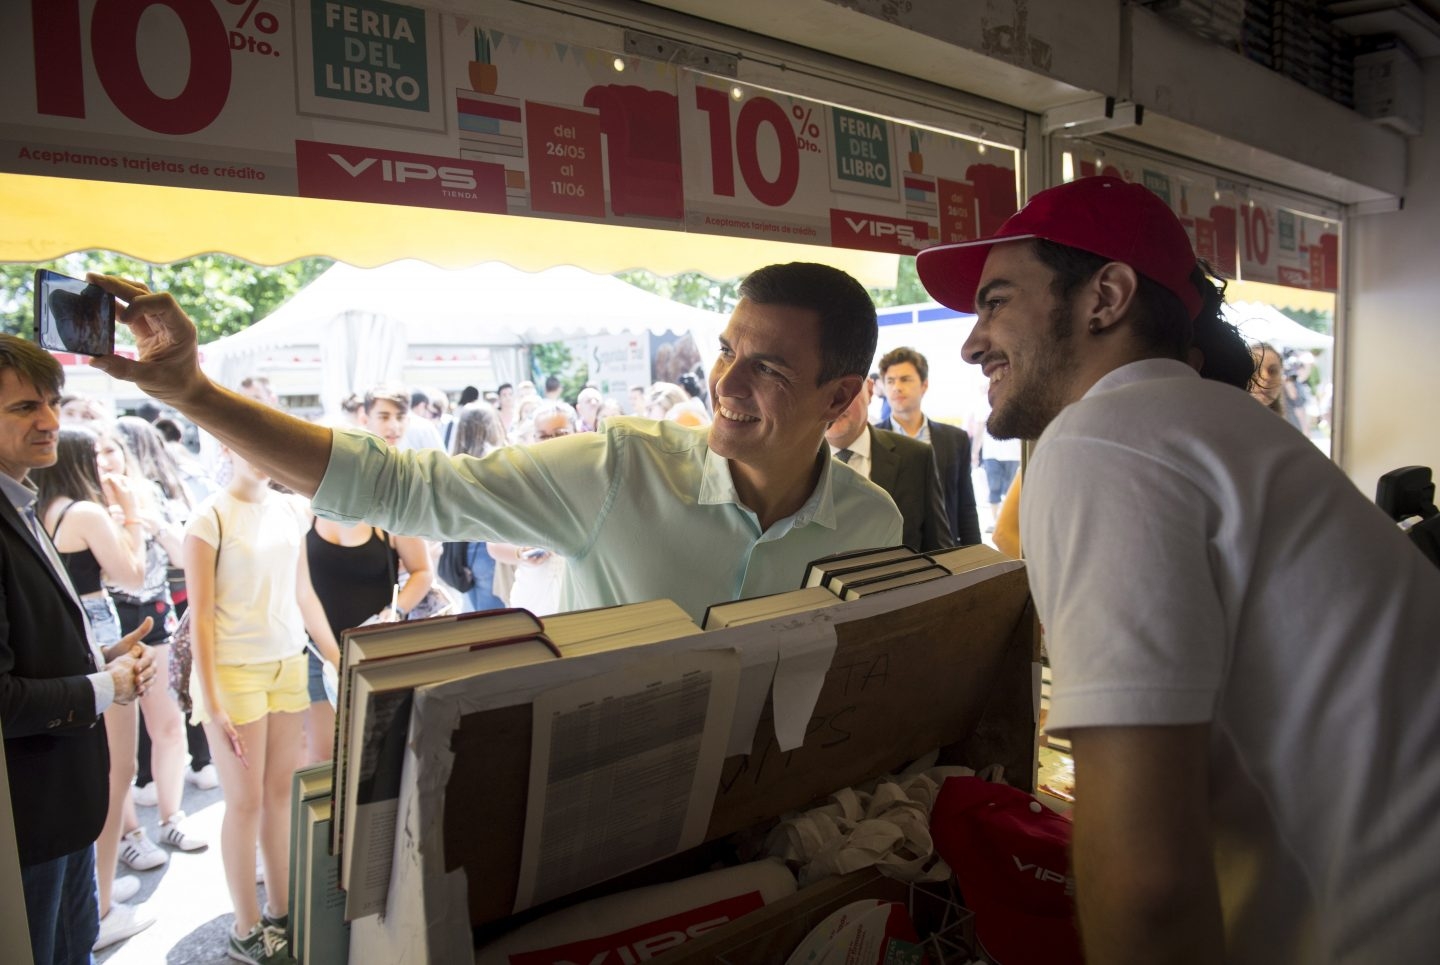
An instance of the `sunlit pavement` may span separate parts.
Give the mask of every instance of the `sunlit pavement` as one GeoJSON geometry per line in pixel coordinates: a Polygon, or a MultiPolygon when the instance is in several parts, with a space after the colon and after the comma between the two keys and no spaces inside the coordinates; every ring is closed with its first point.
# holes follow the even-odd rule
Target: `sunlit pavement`
{"type": "MultiPolygon", "coordinates": [[[[195,832],[210,842],[206,849],[184,853],[168,847],[169,863],[153,871],[133,872],[121,862],[118,874],[134,874],[141,880],[141,891],[130,901],[142,915],[156,918],[155,923],[143,932],[97,953],[95,962],[113,965],[152,965],[163,962],[172,965],[219,965],[227,960],[227,934],[234,919],[225,882],[219,843],[224,804],[220,789],[200,790],[186,784],[182,805],[195,832]]],[[[153,841],[158,839],[158,808],[137,808],[139,817],[153,841]]],[[[263,885],[258,888],[263,900],[263,885]]]]}

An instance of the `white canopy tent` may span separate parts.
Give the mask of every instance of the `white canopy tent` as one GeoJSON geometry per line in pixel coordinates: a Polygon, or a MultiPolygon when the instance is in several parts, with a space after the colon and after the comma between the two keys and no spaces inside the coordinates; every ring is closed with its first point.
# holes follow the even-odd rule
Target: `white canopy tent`
{"type": "MultiPolygon", "coordinates": [[[[882,309],[876,359],[896,346],[910,346],[926,356],[930,366],[930,383],[925,402],[925,411],[934,417],[963,424],[987,415],[986,390],[988,383],[978,367],[964,362],[960,349],[975,323],[975,315],[956,313],[932,302],[882,309]]],[[[1247,340],[1267,342],[1282,353],[1288,349],[1305,350],[1319,354],[1316,363],[1324,383],[1331,379],[1333,337],[1307,328],[1271,305],[1260,302],[1225,303],[1224,315],[1247,340]]]]}
{"type": "Polygon", "coordinates": [[[1237,302],[1224,304],[1224,315],[1248,340],[1266,342],[1282,352],[1286,349],[1305,349],[1313,352],[1329,350],[1333,344],[1333,337],[1305,327],[1269,304],[1258,302],[1237,302]]]}
{"type": "Polygon", "coordinates": [[[400,260],[371,270],[338,263],[273,313],[242,332],[202,345],[204,369],[224,385],[234,386],[268,354],[289,347],[318,346],[323,371],[321,398],[327,412],[335,412],[344,396],[385,381],[397,381],[409,346],[483,346],[513,352],[511,364],[518,380],[522,346],[600,334],[691,332],[703,353],[712,353],[726,316],[683,305],[643,291],[616,278],[565,265],[530,274],[495,261],[452,271],[414,260],[400,260]]]}

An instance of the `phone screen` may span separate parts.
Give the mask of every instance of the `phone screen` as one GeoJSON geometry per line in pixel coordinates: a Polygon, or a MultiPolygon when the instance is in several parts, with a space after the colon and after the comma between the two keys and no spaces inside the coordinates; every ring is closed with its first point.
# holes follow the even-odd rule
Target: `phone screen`
{"type": "Polygon", "coordinates": [[[95,356],[113,354],[116,310],[114,297],[96,285],[45,269],[38,269],[35,274],[35,317],[38,343],[48,350],[95,356]]]}

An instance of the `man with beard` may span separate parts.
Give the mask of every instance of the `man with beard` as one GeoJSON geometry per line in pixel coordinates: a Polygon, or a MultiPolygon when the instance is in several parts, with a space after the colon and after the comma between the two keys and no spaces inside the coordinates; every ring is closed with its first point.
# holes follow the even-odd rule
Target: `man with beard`
{"type": "Polygon", "coordinates": [[[1184,228],[1165,203],[1142,186],[1100,176],[1042,191],[988,240],[930,249],[919,256],[919,278],[941,303],[979,316],[962,352],[990,378],[991,434],[1037,440],[1023,489],[1022,527],[1034,597],[1046,632],[1055,677],[1048,728],[1072,738],[1076,764],[1073,861],[1082,938],[1092,962],[1364,962],[1429,960],[1440,938],[1433,900],[1440,891],[1440,771],[1433,748],[1440,737],[1440,574],[1314,445],[1260,407],[1244,391],[1253,366],[1246,344],[1220,316],[1221,292],[1197,262],[1184,228]]]}
{"type": "Polygon", "coordinates": [[[284,485],[313,497],[316,513],[342,521],[365,520],[394,532],[452,541],[483,541],[547,547],[568,562],[561,606],[567,610],[669,597],[700,621],[708,604],[796,587],[809,561],[832,553],[899,543],[901,516],[886,493],[830,457],[824,430],[853,400],[873,358],[877,335],[875,308],[864,288],[846,273],[821,265],[796,263],[759,269],[742,282],[740,300],[724,332],[709,386],[716,419],[704,429],[629,417],[607,420],[603,432],[574,434],[539,446],[510,446],[477,458],[432,452],[397,453],[365,434],[315,426],[251,403],[213,384],[196,366],[194,326],[171,297],[126,281],[96,276],[100,284],[129,303],[121,317],[136,333],[139,361],[107,355],[94,364],[175,407],[284,485]]]}

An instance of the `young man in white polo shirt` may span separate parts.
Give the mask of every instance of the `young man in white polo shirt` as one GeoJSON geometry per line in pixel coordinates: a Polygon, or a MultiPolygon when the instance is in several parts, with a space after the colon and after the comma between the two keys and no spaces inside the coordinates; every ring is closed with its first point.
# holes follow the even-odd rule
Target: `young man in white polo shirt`
{"type": "Polygon", "coordinates": [[[1025,482],[1020,516],[1032,585],[1055,675],[1049,727],[1073,740],[1077,778],[1073,855],[1082,936],[1089,962],[1369,963],[1434,960],[1440,940],[1440,572],[1310,442],[1243,392],[1254,368],[1244,342],[1219,316],[1221,293],[1198,265],[1185,230],[1166,204],[1141,186],[1101,176],[1042,191],[988,240],[927,250],[918,257],[920,279],[939,302],[979,316],[962,352],[990,378],[991,434],[1038,440],[1025,482]]]}

